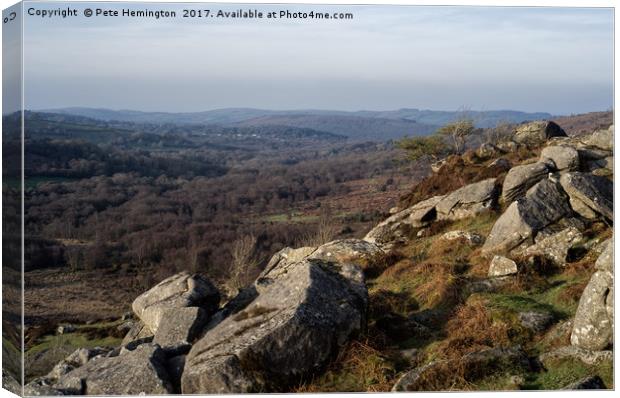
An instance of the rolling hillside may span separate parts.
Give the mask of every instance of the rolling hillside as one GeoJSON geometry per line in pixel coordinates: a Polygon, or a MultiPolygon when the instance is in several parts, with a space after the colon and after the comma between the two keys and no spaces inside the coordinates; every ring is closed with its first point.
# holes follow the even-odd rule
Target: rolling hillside
{"type": "MultiPolygon", "coordinates": [[[[425,135],[461,116],[462,112],[412,109],[402,109],[390,111],[357,111],[353,112],[318,110],[285,110],[279,111],[248,108],[229,108],[187,113],[145,112],[129,110],[116,110],[93,108],[74,107],[49,110],[45,112],[72,115],[107,121],[158,124],[184,124],[217,125],[227,127],[282,126],[311,129],[346,136],[353,140],[363,140],[382,141],[399,138],[405,136],[425,135]]],[[[550,119],[553,115],[546,113],[530,113],[508,110],[497,110],[493,111],[473,111],[466,114],[473,119],[478,127],[491,127],[501,123],[519,123],[530,120],[550,119]]]]}

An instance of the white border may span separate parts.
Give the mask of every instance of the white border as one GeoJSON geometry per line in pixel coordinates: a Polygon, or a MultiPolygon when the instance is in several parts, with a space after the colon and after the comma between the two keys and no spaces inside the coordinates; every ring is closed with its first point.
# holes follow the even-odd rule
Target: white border
{"type": "MultiPolygon", "coordinates": [[[[264,3],[321,4],[339,4],[343,5],[364,4],[399,5],[417,5],[492,6],[544,7],[548,6],[565,7],[614,7],[614,19],[616,20],[618,10],[616,8],[617,2],[613,0],[473,0],[418,0],[394,0],[384,1],[346,0],[329,1],[325,0],[299,0],[277,1],[244,0],[238,1],[224,0],[210,2],[213,3],[264,3]]],[[[440,393],[404,393],[400,396],[427,398],[428,397],[449,394],[467,394],[468,397],[487,396],[491,394],[499,394],[503,397],[523,397],[525,393],[529,396],[537,396],[541,395],[549,397],[559,395],[573,397],[583,396],[592,392],[561,391],[541,392],[531,392],[500,392],[440,393]]],[[[360,394],[340,393],[336,394],[312,394],[313,396],[326,397],[352,397],[360,394]]],[[[7,0],[0,0],[2,10],[18,2],[17,1],[7,0]]],[[[614,361],[614,385],[619,382],[617,361],[614,361]]],[[[0,390],[0,398],[15,396],[5,390],[0,390]]],[[[601,396],[609,396],[615,393],[612,391],[593,392],[601,396]]],[[[617,102],[617,85],[614,78],[614,109],[617,102]]],[[[390,393],[378,393],[372,395],[378,397],[395,397],[390,393]]],[[[614,51],[618,42],[618,31],[614,30],[614,51]]],[[[618,65],[614,54],[614,76],[618,74],[618,65]]],[[[193,1],[168,0],[167,3],[189,3],[193,1]]],[[[152,3],[156,1],[138,0],[132,0],[137,3],[152,3]]],[[[614,144],[616,148],[620,142],[620,138],[616,134],[614,144]]],[[[618,188],[618,184],[614,184],[614,196],[617,197],[618,188]]],[[[620,341],[618,338],[619,334],[615,327],[615,341],[620,341]]],[[[618,211],[618,205],[615,201],[614,214],[618,211]]],[[[84,0],[74,0],[74,2],[89,2],[84,0]]],[[[614,358],[617,359],[617,351],[614,351],[614,358]]],[[[0,172],[1,170],[1,153],[0,155],[0,172]]],[[[231,397],[236,397],[236,395],[227,395],[231,397]]],[[[200,3],[198,0],[192,3],[200,3]]],[[[614,125],[616,116],[614,113],[614,125]]],[[[615,159],[614,168],[617,162],[615,159]]]]}

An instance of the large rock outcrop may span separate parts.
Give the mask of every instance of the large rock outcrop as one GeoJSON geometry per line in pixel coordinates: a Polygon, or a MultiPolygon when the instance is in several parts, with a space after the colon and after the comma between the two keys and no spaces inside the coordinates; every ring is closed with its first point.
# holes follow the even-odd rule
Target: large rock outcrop
{"type": "Polygon", "coordinates": [[[562,267],[566,265],[566,260],[570,249],[579,243],[584,237],[576,227],[570,227],[544,238],[533,245],[525,249],[521,254],[527,257],[536,256],[544,257],[556,266],[562,267]]]}
{"type": "Polygon", "coordinates": [[[46,375],[46,379],[55,381],[56,380],[75,369],[85,365],[94,358],[104,357],[104,356],[112,351],[110,348],[96,347],[91,349],[83,348],[78,349],[54,366],[54,368],[46,375]]]}
{"type": "Polygon", "coordinates": [[[384,246],[389,244],[395,241],[402,240],[408,228],[420,228],[426,226],[436,219],[436,205],[446,196],[437,196],[424,200],[404,210],[391,216],[372,229],[364,238],[364,240],[373,243],[384,246]]]}
{"type": "Polygon", "coordinates": [[[542,180],[545,179],[552,170],[552,166],[547,162],[537,162],[535,163],[516,166],[510,169],[504,180],[502,192],[502,198],[505,203],[509,203],[525,195],[528,190],[537,183],[542,180]]]}
{"type": "Polygon", "coordinates": [[[182,390],[183,394],[202,393],[236,393],[270,391],[277,391],[294,382],[302,376],[323,368],[346,341],[364,329],[368,296],[361,269],[354,264],[305,259],[297,263],[282,262],[260,277],[255,284],[258,295],[253,301],[206,332],[202,338],[194,344],[186,359],[182,380],[182,390]]]}
{"type": "Polygon", "coordinates": [[[599,257],[595,265],[596,270],[585,289],[580,299],[578,308],[573,323],[573,328],[571,336],[571,344],[581,348],[593,351],[603,350],[612,343],[613,335],[613,291],[614,287],[613,278],[613,239],[606,241],[606,248],[599,257]]]}
{"type": "Polygon", "coordinates": [[[559,185],[553,178],[547,178],[537,184],[528,191],[524,197],[512,203],[495,223],[482,249],[483,254],[500,253],[507,253],[522,244],[530,245],[534,243],[533,239],[536,233],[564,218],[572,214],[572,210],[568,202],[568,198],[559,185]]]}
{"type": "Polygon", "coordinates": [[[60,378],[52,387],[66,394],[77,395],[153,395],[168,394],[174,392],[165,368],[165,357],[164,352],[158,345],[150,344],[142,344],[132,351],[127,351],[115,357],[95,358],[89,361],[85,365],[73,370],[60,378]]]}
{"type": "Polygon", "coordinates": [[[346,262],[362,260],[368,260],[384,251],[375,244],[364,240],[356,239],[343,239],[329,242],[322,245],[317,248],[306,258],[311,259],[315,259],[333,262],[346,262]]]}
{"type": "Polygon", "coordinates": [[[265,268],[258,278],[260,279],[277,267],[282,267],[299,262],[306,259],[313,260],[322,260],[330,262],[352,262],[367,261],[384,251],[379,246],[369,241],[350,238],[352,239],[342,239],[331,241],[320,246],[316,247],[285,248],[276,253],[270,260],[265,268]]]}
{"type": "Polygon", "coordinates": [[[570,204],[574,211],[585,218],[592,219],[601,215],[609,220],[613,220],[613,183],[607,178],[586,173],[575,172],[563,174],[560,179],[560,183],[570,199],[570,204]]]}
{"type": "Polygon", "coordinates": [[[554,122],[550,121],[536,121],[518,127],[515,132],[513,138],[515,142],[534,147],[538,146],[544,143],[549,139],[553,137],[565,137],[567,136],[564,130],[554,122]]]}
{"type": "Polygon", "coordinates": [[[614,137],[614,125],[612,125],[607,129],[598,130],[593,133],[587,137],[584,143],[588,146],[595,147],[604,150],[609,151],[613,151],[614,137]]]}
{"type": "Polygon", "coordinates": [[[447,195],[436,204],[437,219],[442,220],[456,220],[475,216],[486,211],[490,210],[495,203],[497,198],[496,178],[491,178],[479,182],[468,185],[458,189],[447,195]]]}
{"type": "Polygon", "coordinates": [[[579,169],[580,165],[579,152],[574,148],[567,145],[562,146],[558,145],[546,146],[541,152],[540,159],[543,162],[552,162],[557,170],[562,171],[574,171],[579,169]]]}
{"type": "Polygon", "coordinates": [[[165,311],[154,338],[153,342],[159,345],[166,350],[173,353],[186,353],[189,349],[191,344],[200,334],[209,319],[209,315],[203,308],[197,307],[185,307],[181,308],[173,308],[165,311]]]}
{"type": "Polygon", "coordinates": [[[134,300],[132,307],[134,312],[149,329],[152,333],[156,333],[165,312],[170,309],[189,307],[201,307],[208,313],[213,313],[218,308],[220,297],[219,292],[209,280],[197,274],[191,274],[188,272],[182,272],[166,279],[134,300]]]}

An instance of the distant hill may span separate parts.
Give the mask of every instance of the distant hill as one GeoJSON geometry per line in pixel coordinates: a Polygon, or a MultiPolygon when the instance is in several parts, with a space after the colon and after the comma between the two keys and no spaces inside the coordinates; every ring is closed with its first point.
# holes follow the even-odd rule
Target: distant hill
{"type": "MultiPolygon", "coordinates": [[[[201,124],[148,123],[97,119],[81,115],[27,111],[25,115],[27,139],[59,139],[82,140],[98,144],[122,144],[130,148],[145,147],[175,148],[203,146],[220,149],[256,149],[275,146],[294,146],[302,144],[321,144],[343,142],[347,140],[347,136],[307,128],[279,125],[226,126],[214,124],[207,125],[201,124]]],[[[18,113],[3,116],[4,132],[19,132],[22,124],[18,113]]]]}
{"type": "MultiPolygon", "coordinates": [[[[419,123],[434,125],[444,125],[454,120],[462,115],[462,112],[448,111],[440,111],[413,109],[401,109],[393,111],[363,111],[355,112],[356,115],[371,117],[376,117],[394,119],[416,120],[419,123]]],[[[499,123],[520,123],[526,121],[549,119],[553,117],[551,114],[542,112],[531,113],[509,110],[494,110],[490,111],[467,111],[466,116],[472,118],[477,126],[483,128],[496,126],[499,123]]]]}
{"type": "MultiPolygon", "coordinates": [[[[46,112],[75,115],[106,121],[119,121],[137,123],[166,124],[188,124],[219,125],[224,127],[281,126],[300,128],[307,128],[334,134],[343,135],[355,140],[383,141],[407,136],[424,135],[431,133],[439,127],[458,118],[462,113],[454,111],[439,111],[412,109],[402,109],[391,111],[359,111],[353,112],[321,110],[287,110],[279,111],[248,108],[230,108],[188,113],[146,112],[137,111],[74,107],[48,110],[46,112]]],[[[502,122],[515,123],[531,120],[549,119],[553,115],[546,113],[530,113],[507,110],[497,110],[495,111],[476,111],[468,112],[467,116],[472,117],[478,127],[490,127],[502,122]]]]}
{"type": "Polygon", "coordinates": [[[427,135],[436,130],[437,126],[419,123],[414,120],[396,119],[342,115],[286,115],[282,116],[267,116],[251,119],[236,124],[243,127],[255,126],[292,126],[327,132],[346,136],[356,140],[386,141],[392,139],[397,139],[407,136],[427,135]]]}

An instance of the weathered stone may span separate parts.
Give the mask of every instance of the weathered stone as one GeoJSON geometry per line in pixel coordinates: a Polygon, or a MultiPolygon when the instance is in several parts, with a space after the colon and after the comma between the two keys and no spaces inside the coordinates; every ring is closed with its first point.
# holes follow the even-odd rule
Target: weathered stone
{"type": "Polygon", "coordinates": [[[613,264],[613,239],[609,238],[599,246],[601,251],[595,263],[595,269],[603,271],[607,271],[613,273],[614,269],[613,264]]]}
{"type": "Polygon", "coordinates": [[[540,160],[541,162],[552,161],[558,171],[571,171],[578,170],[580,165],[579,158],[579,154],[576,149],[569,146],[547,146],[541,151],[540,160]]]}
{"type": "Polygon", "coordinates": [[[300,377],[322,368],[345,342],[364,328],[368,298],[362,271],[359,267],[348,263],[334,263],[317,260],[304,260],[297,263],[279,265],[258,279],[255,284],[258,296],[243,309],[229,316],[207,331],[201,339],[194,344],[187,357],[182,379],[182,393],[187,394],[232,393],[272,391],[287,385],[300,377]]]}
{"type": "Polygon", "coordinates": [[[503,152],[496,146],[490,143],[482,143],[476,152],[476,155],[481,158],[486,159],[498,156],[500,154],[503,152]]]}
{"type": "Polygon", "coordinates": [[[546,330],[555,320],[553,315],[546,312],[528,311],[519,313],[519,319],[522,326],[531,330],[537,333],[540,333],[546,330]]]}
{"type": "Polygon", "coordinates": [[[217,290],[209,280],[197,274],[191,274],[188,272],[182,272],[166,279],[134,300],[132,307],[135,313],[153,333],[156,333],[165,311],[171,308],[196,307],[201,307],[206,310],[208,314],[212,314],[217,308],[219,304],[220,296],[217,290]]]}
{"type": "Polygon", "coordinates": [[[505,203],[509,203],[525,195],[526,192],[533,186],[540,181],[546,178],[552,170],[548,162],[537,162],[530,164],[516,166],[510,169],[504,180],[502,192],[502,198],[505,203]]]}
{"type": "Polygon", "coordinates": [[[273,255],[265,268],[259,277],[260,278],[264,274],[266,274],[276,267],[278,266],[282,266],[285,264],[292,264],[301,261],[306,258],[315,251],[318,247],[308,246],[294,249],[289,247],[284,248],[273,255]]]}
{"type": "Polygon", "coordinates": [[[589,163],[603,160],[606,158],[613,157],[613,153],[610,151],[589,147],[582,147],[577,148],[579,155],[580,159],[580,163],[587,166],[589,163]]]}
{"type": "Polygon", "coordinates": [[[601,351],[592,351],[575,346],[564,346],[552,351],[541,354],[539,357],[540,362],[547,367],[552,366],[552,362],[555,361],[569,358],[578,360],[587,365],[595,365],[607,361],[613,361],[613,351],[609,350],[601,351]]]}
{"type": "Polygon", "coordinates": [[[571,197],[568,201],[575,212],[585,219],[594,220],[598,218],[599,216],[594,210],[581,200],[575,197],[571,197]]]}
{"type": "MultiPolygon", "coordinates": [[[[535,235],[534,244],[538,244],[542,242],[542,241],[560,233],[568,229],[582,231],[586,229],[587,225],[583,218],[579,216],[575,213],[572,213],[545,227],[538,231],[535,235]]],[[[520,249],[524,250],[528,247],[525,246],[520,249]]]]}
{"type": "Polygon", "coordinates": [[[436,218],[436,211],[435,207],[445,196],[436,196],[420,202],[386,219],[371,230],[364,238],[365,241],[377,244],[384,247],[392,242],[403,238],[403,233],[406,228],[420,228],[427,225],[436,218]]]}
{"type": "Polygon", "coordinates": [[[51,380],[56,380],[68,373],[76,368],[83,366],[91,360],[91,359],[102,356],[103,356],[113,350],[111,348],[96,347],[91,349],[83,348],[78,349],[54,366],[54,368],[46,375],[46,379],[51,380]]]}
{"type": "Polygon", "coordinates": [[[198,336],[209,319],[209,316],[204,309],[197,307],[187,307],[183,308],[177,308],[167,309],[164,313],[158,329],[155,335],[153,342],[169,352],[181,352],[185,350],[189,350],[191,344],[198,336]]]}
{"type": "Polygon", "coordinates": [[[589,376],[581,379],[573,383],[567,385],[562,388],[562,390],[590,390],[603,389],[607,389],[603,381],[599,376],[595,375],[596,376],[589,376]]]}
{"type": "Polygon", "coordinates": [[[511,275],[516,274],[518,270],[517,264],[512,260],[503,256],[495,255],[492,260],[489,267],[488,276],[491,277],[495,277],[511,275]]]}
{"type": "Polygon", "coordinates": [[[499,169],[508,170],[512,167],[511,162],[508,160],[504,158],[498,158],[492,162],[486,167],[490,168],[495,167],[499,169]]]}
{"type": "Polygon", "coordinates": [[[561,175],[560,182],[564,190],[570,196],[570,204],[575,212],[587,218],[591,218],[592,211],[610,220],[613,219],[613,182],[606,178],[597,176],[591,174],[576,172],[561,175]]]}
{"type": "Polygon", "coordinates": [[[484,243],[484,237],[477,233],[468,231],[454,230],[455,231],[450,231],[441,236],[441,239],[448,241],[456,241],[454,240],[462,241],[466,243],[471,246],[476,246],[480,245],[484,243]]]}
{"type": "Polygon", "coordinates": [[[442,362],[436,361],[432,361],[432,362],[407,372],[398,378],[391,390],[393,392],[415,391],[420,389],[419,385],[421,380],[423,376],[426,372],[430,372],[436,369],[442,362]]]}
{"type": "Polygon", "coordinates": [[[608,129],[598,130],[589,136],[584,140],[586,145],[591,146],[605,150],[613,151],[614,137],[614,127],[612,124],[608,129]]]}
{"type": "Polygon", "coordinates": [[[173,392],[165,367],[165,357],[163,351],[159,346],[151,344],[143,344],[134,350],[113,358],[99,358],[91,360],[85,365],[75,369],[59,379],[52,387],[68,393],[80,395],[150,395],[167,394],[173,392]]]}
{"type": "Polygon", "coordinates": [[[344,239],[342,240],[336,240],[320,246],[307,257],[309,259],[314,259],[337,262],[355,262],[361,260],[366,260],[370,259],[374,256],[383,252],[381,248],[375,244],[364,240],[356,239],[344,239]]]}
{"type": "Polygon", "coordinates": [[[572,214],[572,210],[568,202],[568,198],[558,185],[553,179],[549,178],[540,182],[530,189],[524,197],[512,203],[495,223],[482,249],[482,254],[507,253],[523,243],[533,244],[533,234],[555,223],[565,217],[572,214]]]}
{"type": "Polygon", "coordinates": [[[571,344],[586,349],[595,351],[604,349],[611,343],[613,336],[613,321],[609,316],[606,304],[611,290],[613,286],[613,274],[607,271],[599,270],[593,274],[580,299],[578,308],[575,315],[571,337],[571,344]]]}
{"type": "MultiPolygon", "coordinates": [[[[63,391],[53,388],[42,379],[38,379],[30,382],[24,386],[23,391],[23,396],[61,396],[65,395],[63,391]]],[[[13,393],[21,395],[22,390],[20,385],[19,390],[15,391],[11,390],[13,393]]]]}
{"type": "Polygon", "coordinates": [[[513,202],[499,218],[495,223],[483,246],[482,250],[483,254],[502,253],[506,253],[519,245],[523,242],[531,237],[534,231],[524,218],[518,202],[513,202]]]}
{"type": "Polygon", "coordinates": [[[518,143],[525,144],[534,147],[542,144],[552,137],[563,137],[567,136],[563,129],[553,121],[536,121],[518,127],[515,132],[513,139],[518,143]]]}
{"type": "Polygon", "coordinates": [[[463,187],[447,195],[440,201],[436,204],[437,218],[441,220],[456,220],[475,216],[483,212],[490,210],[495,203],[497,198],[497,190],[495,184],[495,178],[491,178],[472,184],[463,187]]]}
{"type": "Polygon", "coordinates": [[[513,153],[517,151],[521,145],[516,142],[512,140],[508,140],[498,143],[497,146],[501,151],[509,153],[513,153]]]}
{"type": "MultiPolygon", "coordinates": [[[[601,244],[603,249],[595,264],[595,269],[596,269],[602,272],[609,272],[613,276],[614,271],[613,244],[613,239],[611,238],[601,244]]],[[[605,300],[605,309],[611,325],[611,332],[613,337],[614,329],[614,286],[613,283],[609,288],[609,292],[605,300]]]]}
{"type": "Polygon", "coordinates": [[[541,256],[551,261],[554,265],[562,267],[566,265],[566,261],[569,250],[583,240],[583,235],[575,227],[569,227],[553,235],[546,237],[533,245],[525,249],[522,254],[527,257],[532,256],[541,256]]]}
{"type": "MultiPolygon", "coordinates": [[[[398,379],[392,389],[393,392],[406,391],[422,391],[427,390],[425,383],[428,379],[434,380],[434,383],[449,382],[451,374],[444,374],[441,372],[451,371],[452,373],[456,369],[462,369],[462,375],[465,380],[472,381],[482,376],[487,376],[517,370],[529,370],[530,366],[526,353],[519,347],[511,348],[495,348],[474,352],[466,355],[456,360],[438,361],[434,361],[406,373],[398,379]]],[[[446,389],[450,386],[446,384],[446,389]]]]}
{"type": "Polygon", "coordinates": [[[149,342],[153,340],[154,334],[141,320],[135,323],[125,336],[121,343],[121,346],[125,346],[133,342],[149,342]]]}
{"type": "Polygon", "coordinates": [[[597,168],[599,169],[592,170],[592,174],[599,177],[613,177],[613,171],[612,169],[602,168],[597,168]]]}

